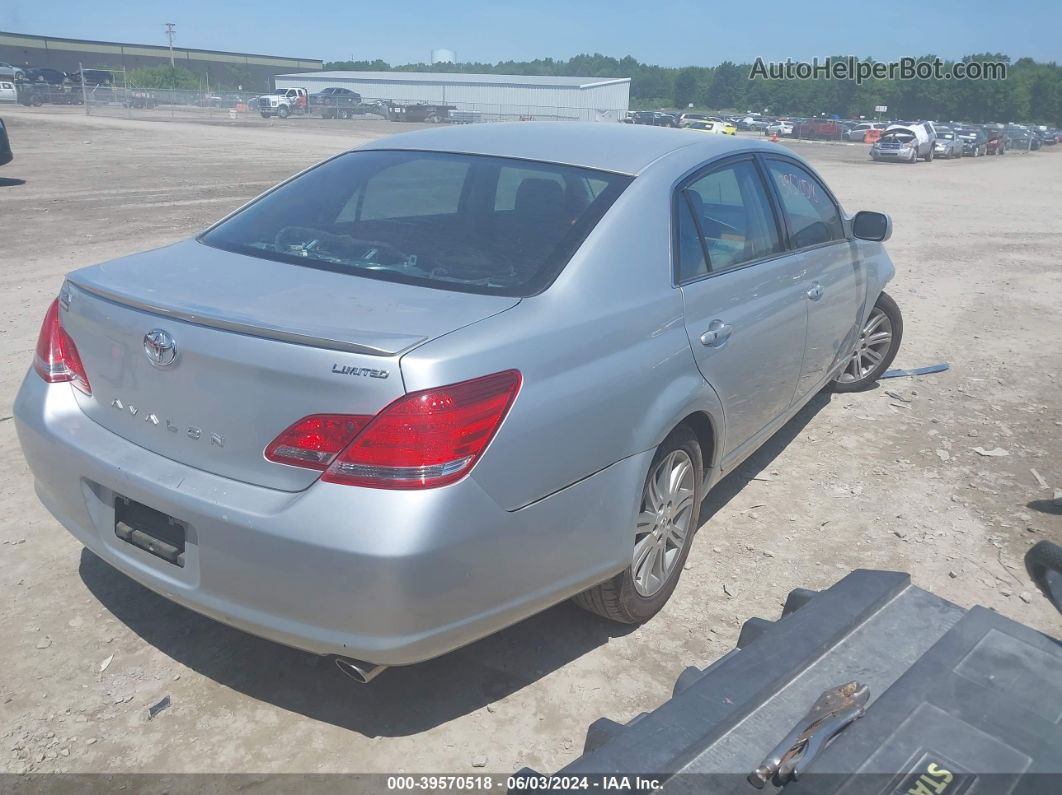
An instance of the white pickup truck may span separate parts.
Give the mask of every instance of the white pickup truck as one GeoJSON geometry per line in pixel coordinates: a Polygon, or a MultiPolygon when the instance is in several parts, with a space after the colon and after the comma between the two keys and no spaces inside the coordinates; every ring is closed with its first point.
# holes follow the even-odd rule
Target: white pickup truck
{"type": "Polygon", "coordinates": [[[279,88],[270,94],[262,95],[257,99],[260,113],[263,118],[268,118],[275,116],[283,119],[295,114],[308,114],[309,109],[307,88],[279,88]]]}

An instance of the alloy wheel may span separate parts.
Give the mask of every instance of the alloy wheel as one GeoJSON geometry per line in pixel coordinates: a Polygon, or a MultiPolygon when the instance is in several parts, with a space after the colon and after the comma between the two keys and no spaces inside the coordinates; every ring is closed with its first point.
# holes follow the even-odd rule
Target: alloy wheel
{"type": "Polygon", "coordinates": [[[664,586],[678,562],[695,521],[695,467],[688,453],[680,449],[672,452],[659,462],[647,480],[637,521],[631,571],[636,592],[643,597],[651,597],[664,586]]]}
{"type": "Polygon", "coordinates": [[[844,370],[837,380],[841,383],[850,383],[862,380],[882,362],[887,354],[892,343],[893,333],[891,321],[882,309],[875,306],[861,332],[855,351],[844,370]]]}

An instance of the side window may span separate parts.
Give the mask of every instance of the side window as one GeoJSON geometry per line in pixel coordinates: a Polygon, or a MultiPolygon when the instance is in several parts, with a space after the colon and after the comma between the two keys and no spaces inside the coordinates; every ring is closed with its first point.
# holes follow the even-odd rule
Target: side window
{"type": "Polygon", "coordinates": [[[381,171],[369,179],[361,190],[357,191],[340,213],[335,221],[344,222],[457,214],[469,166],[467,161],[442,159],[434,157],[404,161],[381,171]]]}
{"type": "Polygon", "coordinates": [[[683,283],[707,274],[708,270],[699,230],[694,222],[689,199],[687,192],[683,190],[677,198],[677,224],[679,269],[678,276],[679,283],[683,283]]]}
{"type": "Polygon", "coordinates": [[[678,228],[680,252],[679,278],[683,281],[711,272],[720,272],[781,251],[782,245],[763,183],[753,161],[746,160],[721,167],[695,180],[683,189],[679,205],[678,228]],[[697,256],[697,249],[687,238],[698,231],[707,255],[707,262],[697,256]]]}
{"type": "Polygon", "coordinates": [[[798,249],[844,239],[844,228],[839,210],[817,179],[801,167],[788,162],[770,159],[768,163],[768,170],[781,198],[782,207],[789,224],[793,247],[798,249]]]}

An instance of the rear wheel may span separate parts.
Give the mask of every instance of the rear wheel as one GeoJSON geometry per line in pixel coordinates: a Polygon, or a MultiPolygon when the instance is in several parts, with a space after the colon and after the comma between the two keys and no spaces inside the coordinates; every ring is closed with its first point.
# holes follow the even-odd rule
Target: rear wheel
{"type": "Polygon", "coordinates": [[[679,425],[657,449],[646,477],[633,533],[631,562],[624,571],[572,598],[575,603],[592,612],[622,623],[641,623],[651,618],[666,604],[676,586],[696,531],[700,509],[703,467],[700,445],[693,431],[687,425],[679,425]]]}
{"type": "Polygon", "coordinates": [[[882,292],[862,329],[854,352],[842,371],[832,383],[832,390],[839,392],[854,392],[869,388],[891,364],[898,350],[902,337],[903,328],[902,315],[897,304],[887,293],[882,292]]]}

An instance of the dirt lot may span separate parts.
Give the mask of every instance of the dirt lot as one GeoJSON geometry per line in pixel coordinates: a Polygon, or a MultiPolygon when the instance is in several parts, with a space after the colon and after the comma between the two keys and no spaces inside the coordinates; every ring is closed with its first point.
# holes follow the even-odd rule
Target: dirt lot
{"type": "Polygon", "coordinates": [[[123,772],[511,771],[526,765],[551,772],[578,754],[587,724],[602,715],[623,721],[666,700],[676,676],[687,664],[705,665],[730,648],[745,617],[776,618],[790,588],[823,588],[856,567],[908,570],[917,584],[967,607],[978,602],[1057,636],[1062,622],[1025,576],[1021,554],[1038,538],[1062,539],[1062,517],[1052,503],[1052,488],[1062,488],[1062,321],[1058,185],[1062,183],[1062,151],[916,165],[873,164],[861,146],[799,144],[849,209],[870,208],[891,212],[897,229],[889,248],[899,273],[890,290],[905,311],[905,339],[896,365],[910,367],[948,361],[952,371],[918,379],[895,379],[861,395],[819,396],[738,473],[722,483],[704,507],[702,529],[676,594],[662,614],[643,628],[613,626],[566,603],[443,659],[386,673],[368,687],[356,686],[318,658],[245,635],[166,602],[89,555],[38,505],[10,418],[11,404],[32,352],[41,317],[69,269],[184,238],[285,176],[365,138],[410,128],[383,122],[260,125],[250,128],[87,118],[71,113],[4,108],[17,157],[0,178],[0,457],[6,464],[0,524],[0,771],[123,772]],[[149,722],[146,708],[166,696],[173,705],[149,722]],[[974,448],[1002,448],[1008,455],[982,458],[974,448]]]}

